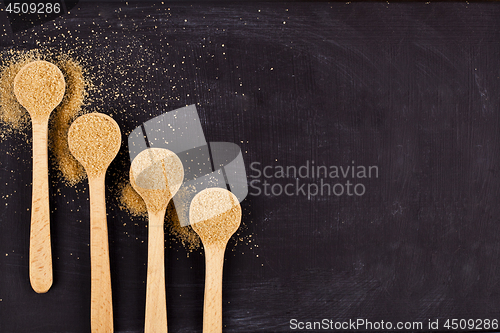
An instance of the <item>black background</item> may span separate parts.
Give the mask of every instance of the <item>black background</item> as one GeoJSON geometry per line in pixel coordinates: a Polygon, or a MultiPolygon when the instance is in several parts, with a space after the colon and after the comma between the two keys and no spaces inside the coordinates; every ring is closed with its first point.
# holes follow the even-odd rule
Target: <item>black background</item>
{"type": "MultiPolygon", "coordinates": [[[[247,167],[254,161],[266,165],[302,165],[313,159],[317,165],[378,165],[380,177],[364,180],[365,196],[248,196],[243,203],[244,241],[229,243],[224,271],[224,332],[290,332],[289,319],[345,321],[362,317],[372,321],[427,321],[431,319],[500,319],[499,249],[500,233],[500,6],[494,3],[221,3],[99,2],[81,1],[70,13],[40,26],[14,33],[6,18],[0,42],[3,50],[45,47],[59,52],[74,51],[83,61],[98,87],[87,109],[110,114],[121,125],[123,136],[156,114],[196,103],[207,141],[227,141],[241,145],[249,176],[256,174],[247,167]]],[[[28,275],[28,255],[31,184],[31,146],[28,131],[7,137],[0,145],[0,189],[0,332],[90,332],[90,277],[87,184],[69,187],[51,173],[54,285],[47,294],[39,295],[31,290],[28,275]]],[[[119,332],[142,332],[144,319],[147,237],[144,219],[134,218],[118,208],[116,183],[128,173],[129,164],[125,139],[119,157],[112,163],[107,180],[115,329],[119,332]]],[[[173,238],[167,247],[167,303],[169,332],[201,332],[204,282],[204,258],[201,250],[188,254],[173,238]]],[[[295,179],[270,179],[283,185],[295,179]]]]}

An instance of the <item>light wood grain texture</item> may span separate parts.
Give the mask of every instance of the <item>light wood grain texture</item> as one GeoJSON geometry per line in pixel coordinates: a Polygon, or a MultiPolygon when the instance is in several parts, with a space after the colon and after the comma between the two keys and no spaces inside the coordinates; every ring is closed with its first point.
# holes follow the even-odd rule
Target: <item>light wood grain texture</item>
{"type": "Polygon", "coordinates": [[[110,267],[107,223],[105,201],[105,173],[97,176],[89,176],[90,208],[90,241],[91,263],[91,331],[94,333],[109,333],[113,332],[113,321],[112,298],[110,267]]]}
{"type": "Polygon", "coordinates": [[[49,290],[53,282],[52,260],[50,230],[50,212],[49,199],[48,176],[48,155],[47,151],[48,129],[48,117],[42,121],[34,119],[32,123],[33,133],[33,175],[32,198],[30,238],[29,259],[29,269],[30,281],[33,289],[38,293],[44,293],[49,290]]]}
{"type": "Polygon", "coordinates": [[[112,295],[107,224],[105,190],[105,177],[107,169],[118,153],[121,143],[121,137],[120,128],[112,118],[106,115],[98,113],[90,113],[82,116],[75,120],[68,131],[68,143],[70,151],[86,170],[89,181],[90,203],[90,237],[91,271],[91,333],[113,333],[113,318],[112,295]]]}
{"type": "Polygon", "coordinates": [[[14,93],[18,101],[29,113],[32,121],[33,137],[33,171],[32,194],[31,226],[30,233],[30,261],[29,265],[30,271],[30,281],[33,289],[38,293],[44,293],[49,290],[53,282],[50,230],[50,217],[48,175],[48,156],[47,152],[48,134],[48,122],[51,113],[62,100],[64,96],[66,86],[63,74],[56,65],[46,61],[33,61],[22,67],[16,75],[14,82],[14,93]]]}
{"type": "Polygon", "coordinates": [[[203,326],[203,333],[222,333],[222,286],[223,272],[224,256],[226,244],[222,247],[220,245],[204,245],[206,266],[205,290],[204,295],[203,326]]]}
{"type": "Polygon", "coordinates": [[[164,228],[163,224],[166,210],[158,211],[154,212],[150,210],[148,213],[148,256],[147,281],[145,319],[145,333],[167,333],[166,289],[165,280],[164,249],[164,228]]]}
{"type": "Polygon", "coordinates": [[[166,209],[169,202],[178,190],[184,178],[184,171],[182,163],[176,154],[166,149],[158,148],[149,148],[139,153],[131,163],[130,174],[130,181],[132,186],[144,200],[148,211],[148,226],[149,230],[148,241],[148,259],[145,325],[145,333],[167,333],[166,294],[164,256],[164,221],[166,209]]]}
{"type": "Polygon", "coordinates": [[[241,207],[236,196],[226,189],[218,188],[208,188],[199,192],[193,199],[190,206],[189,219],[195,232],[200,236],[205,250],[206,272],[204,301],[203,324],[203,333],[222,333],[222,287],[224,256],[225,249],[230,238],[239,227],[241,222],[241,207]]]}

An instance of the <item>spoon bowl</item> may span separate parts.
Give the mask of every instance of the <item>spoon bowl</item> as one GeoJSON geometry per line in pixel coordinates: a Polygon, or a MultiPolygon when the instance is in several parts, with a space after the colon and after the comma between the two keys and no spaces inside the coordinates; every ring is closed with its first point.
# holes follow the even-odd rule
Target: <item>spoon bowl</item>
{"type": "Polygon", "coordinates": [[[239,227],[241,222],[241,207],[238,200],[234,194],[227,190],[222,188],[208,188],[201,191],[193,198],[190,208],[190,222],[192,227],[200,237],[204,245],[219,246],[225,248],[229,239],[239,227]]]}
{"type": "Polygon", "coordinates": [[[28,112],[33,120],[47,120],[51,113],[62,100],[64,96],[66,86],[63,74],[57,66],[47,61],[33,61],[24,66],[18,73],[14,80],[14,94],[19,102],[28,112]]]}
{"type": "Polygon", "coordinates": [[[90,113],[79,117],[72,124],[68,132],[68,143],[70,151],[73,155],[82,165],[86,171],[89,177],[102,176],[106,171],[110,164],[116,156],[121,146],[121,135],[119,126],[112,118],[104,114],[98,113],[90,113]]]}
{"type": "Polygon", "coordinates": [[[154,212],[158,211],[165,210],[170,200],[180,188],[184,177],[184,171],[182,163],[176,154],[167,149],[159,148],[150,148],[144,150],[135,157],[131,164],[130,173],[130,181],[132,186],[144,200],[148,209],[154,212]]]}
{"type": "Polygon", "coordinates": [[[33,148],[33,169],[31,223],[30,233],[29,266],[30,281],[33,289],[38,293],[46,293],[50,288],[53,281],[50,230],[50,217],[48,175],[48,155],[47,151],[48,131],[48,123],[51,112],[59,105],[64,96],[66,84],[62,73],[57,66],[46,61],[35,61],[29,63],[19,70],[14,80],[14,93],[18,101],[29,112],[32,122],[33,148]]]}

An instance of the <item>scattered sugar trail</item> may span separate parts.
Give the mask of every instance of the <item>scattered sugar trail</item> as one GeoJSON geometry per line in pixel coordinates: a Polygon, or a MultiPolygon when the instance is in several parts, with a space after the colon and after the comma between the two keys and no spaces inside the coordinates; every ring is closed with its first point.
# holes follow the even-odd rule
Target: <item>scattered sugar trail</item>
{"type": "Polygon", "coordinates": [[[56,167],[61,174],[63,179],[70,185],[74,185],[86,177],[83,167],[72,155],[69,150],[67,136],[70,125],[76,118],[84,112],[82,108],[84,104],[87,93],[86,89],[91,83],[84,80],[84,71],[78,62],[66,56],[58,60],[58,66],[65,75],[66,85],[66,95],[62,102],[57,108],[50,124],[50,132],[49,136],[50,140],[49,146],[54,154],[56,167]]]}
{"type": "MultiPolygon", "coordinates": [[[[130,61],[128,52],[116,50],[116,63],[115,75],[104,77],[96,73],[105,72],[101,67],[107,65],[99,64],[89,65],[89,61],[69,50],[38,49],[29,51],[9,50],[0,53],[0,130],[0,143],[14,134],[24,136],[28,146],[31,146],[31,121],[29,115],[18,102],[13,92],[13,81],[18,71],[27,63],[37,60],[44,60],[52,62],[58,66],[64,74],[67,85],[65,96],[61,104],[52,112],[50,121],[49,146],[52,153],[51,164],[52,170],[57,172],[58,178],[68,185],[73,186],[87,178],[84,169],[68,150],[67,133],[71,124],[78,116],[91,111],[99,105],[114,104],[127,108],[137,108],[128,101],[134,95],[141,96],[145,103],[152,103],[149,91],[145,90],[146,84],[143,77],[139,76],[140,84],[125,81],[118,85],[116,81],[124,72],[135,71],[146,64],[140,61],[158,61],[145,57],[139,61],[141,65],[130,61]]],[[[175,209],[171,203],[167,211],[166,222],[170,239],[181,244],[189,253],[202,247],[198,236],[190,226],[184,227],[180,226],[175,209]]],[[[118,180],[118,207],[137,218],[144,218],[147,214],[144,202],[131,186],[128,180],[115,174],[118,180]]],[[[177,91],[172,88],[172,93],[161,97],[152,108],[144,112],[152,117],[157,115],[157,110],[170,105],[179,106],[179,101],[185,99],[187,104],[200,104],[196,99],[196,93],[191,96],[179,96],[177,91]]],[[[241,226],[233,237],[235,244],[244,243],[253,249],[251,235],[245,235],[248,223],[244,215],[241,226]]],[[[137,126],[137,121],[131,113],[124,113],[117,109],[110,112],[132,127],[137,126]]],[[[167,85],[183,87],[186,83],[183,78],[176,82],[176,74],[182,75],[183,73],[169,73],[171,78],[167,85]]],[[[157,70],[156,66],[147,67],[146,74],[157,70]]],[[[134,46],[137,41],[132,40],[130,45],[134,46]]],[[[141,46],[142,53],[149,53],[141,46]]]]}
{"type": "Polygon", "coordinates": [[[67,142],[67,134],[69,127],[74,119],[84,112],[83,107],[86,101],[87,89],[92,86],[90,81],[85,79],[85,72],[79,61],[66,54],[59,54],[52,51],[35,49],[30,51],[23,51],[9,50],[2,53],[2,61],[3,65],[0,69],[0,122],[5,129],[0,138],[1,142],[14,134],[22,134],[28,139],[31,122],[29,114],[18,102],[13,90],[13,84],[15,76],[24,65],[37,60],[45,60],[56,64],[64,74],[66,85],[66,91],[62,102],[51,114],[49,126],[49,147],[54,155],[55,159],[51,161],[54,169],[58,171],[59,177],[70,185],[74,185],[86,177],[83,168],[70,153],[67,142]]]}

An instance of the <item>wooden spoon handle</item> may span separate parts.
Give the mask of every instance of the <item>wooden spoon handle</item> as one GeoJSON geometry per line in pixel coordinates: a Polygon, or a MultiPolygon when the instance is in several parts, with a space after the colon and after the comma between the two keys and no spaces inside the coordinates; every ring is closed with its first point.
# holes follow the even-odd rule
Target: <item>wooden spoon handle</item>
{"type": "Polygon", "coordinates": [[[203,333],[222,333],[222,286],[223,268],[225,247],[212,246],[205,246],[206,271],[204,303],[203,326],[203,333]]]}
{"type": "Polygon", "coordinates": [[[49,199],[48,176],[48,155],[47,150],[48,128],[48,122],[38,122],[32,121],[33,135],[33,165],[32,198],[30,240],[30,247],[29,252],[30,262],[29,271],[32,288],[38,293],[44,293],[49,290],[53,282],[52,263],[50,231],[50,214],[49,199]]]}
{"type": "Polygon", "coordinates": [[[164,253],[164,224],[165,210],[158,212],[148,212],[149,217],[148,230],[148,256],[147,279],[146,301],[145,320],[145,333],[167,333],[167,327],[166,293],[165,276],[164,253]]]}
{"type": "Polygon", "coordinates": [[[113,333],[113,320],[112,297],[109,254],[108,234],[107,227],[105,192],[105,174],[95,177],[89,177],[90,207],[90,241],[91,263],[91,333],[113,333]]]}

